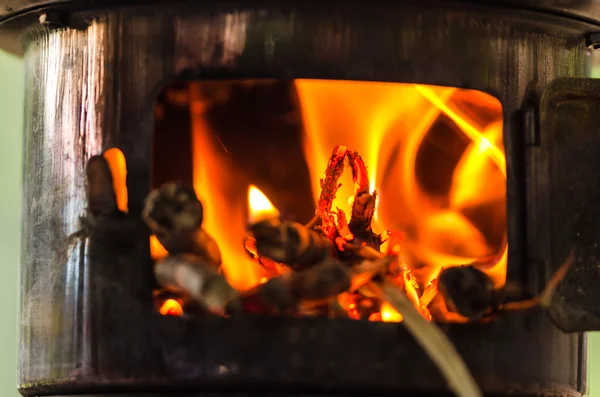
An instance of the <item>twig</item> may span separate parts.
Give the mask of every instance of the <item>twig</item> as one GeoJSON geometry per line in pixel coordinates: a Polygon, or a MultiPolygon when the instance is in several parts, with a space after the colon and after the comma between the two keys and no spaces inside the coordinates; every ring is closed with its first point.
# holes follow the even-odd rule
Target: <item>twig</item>
{"type": "Polygon", "coordinates": [[[331,240],[335,239],[337,232],[336,222],[331,211],[333,203],[336,197],[337,191],[341,185],[337,183],[344,170],[344,160],[347,156],[348,150],[346,147],[337,145],[334,149],[328,163],[325,173],[325,177],[321,179],[321,191],[317,207],[317,213],[322,221],[322,225],[321,230],[324,235],[331,240]]]}
{"type": "Polygon", "coordinates": [[[352,252],[358,256],[365,259],[376,260],[385,258],[386,254],[379,251],[369,246],[349,243],[344,243],[343,246],[344,250],[352,252]]]}
{"type": "Polygon", "coordinates": [[[563,280],[574,261],[574,253],[572,250],[563,264],[562,264],[549,281],[541,293],[531,299],[515,302],[508,302],[503,304],[498,307],[498,311],[518,311],[527,310],[539,306],[543,308],[546,308],[550,306],[552,297],[559,283],[563,280]]]}
{"type": "Polygon", "coordinates": [[[383,273],[387,270],[389,266],[396,258],[391,256],[387,256],[377,260],[365,260],[359,264],[352,267],[350,271],[352,283],[349,292],[356,292],[362,287],[370,282],[375,276],[383,273]]]}
{"type": "Polygon", "coordinates": [[[426,321],[400,289],[386,280],[381,286],[373,282],[368,284],[368,288],[381,299],[391,304],[397,311],[403,315],[403,324],[437,366],[453,391],[460,397],[480,397],[482,394],[465,364],[445,334],[435,325],[426,321]]]}

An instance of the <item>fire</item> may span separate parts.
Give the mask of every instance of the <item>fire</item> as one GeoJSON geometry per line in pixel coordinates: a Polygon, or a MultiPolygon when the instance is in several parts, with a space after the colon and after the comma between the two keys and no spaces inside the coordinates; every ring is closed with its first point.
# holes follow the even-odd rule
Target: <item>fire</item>
{"type": "MultiPolygon", "coordinates": [[[[505,284],[508,247],[506,241],[506,161],[502,140],[502,107],[498,100],[482,92],[454,88],[391,83],[315,80],[295,80],[295,86],[304,130],[302,148],[307,167],[315,206],[321,190],[320,183],[332,149],[340,144],[359,152],[368,168],[370,191],[378,193],[373,228],[377,232],[394,231],[383,251],[398,254],[404,267],[410,270],[411,281],[404,280],[409,299],[428,316],[423,293],[443,268],[474,263],[489,275],[495,287],[500,288],[505,284]]],[[[213,83],[191,83],[189,89],[193,160],[193,185],[205,208],[203,228],[218,242],[222,255],[223,272],[234,289],[245,290],[265,282],[271,277],[252,255],[252,242],[247,238],[246,225],[271,217],[280,217],[280,212],[270,199],[247,176],[236,168],[231,153],[217,135],[215,126],[210,123],[206,113],[212,102],[202,89],[213,83]]],[[[348,212],[355,189],[350,173],[345,172],[333,205],[348,212]]],[[[385,302],[372,318],[384,321],[401,321],[403,316],[385,302]]],[[[167,254],[154,238],[151,242],[153,258],[167,254]]],[[[344,305],[350,311],[358,310],[357,303],[348,298],[344,305]]],[[[285,205],[280,205],[282,213],[290,212],[285,205]]]]}
{"type": "Polygon", "coordinates": [[[383,302],[381,305],[380,309],[381,315],[381,321],[386,322],[401,322],[403,318],[403,316],[398,312],[387,302],[383,302]]]}
{"type": "MultiPolygon", "coordinates": [[[[261,278],[265,276],[264,272],[256,262],[249,256],[244,244],[246,237],[247,208],[248,204],[245,199],[249,183],[234,172],[228,153],[213,132],[207,121],[204,112],[210,102],[204,99],[201,85],[193,82],[190,86],[190,106],[192,130],[193,158],[193,184],[198,197],[204,205],[204,215],[203,228],[218,242],[222,255],[222,263],[223,271],[229,282],[236,289],[245,290],[259,284],[261,278]]],[[[261,200],[262,206],[266,203],[261,200]]]]}
{"type": "Polygon", "coordinates": [[[126,170],[126,162],[124,154],[117,148],[110,148],[104,152],[104,156],[109,166],[113,180],[113,185],[117,203],[119,210],[124,212],[128,212],[128,192],[126,182],[127,171],[126,170]]]}
{"type": "Polygon", "coordinates": [[[168,251],[167,251],[156,237],[156,236],[152,235],[151,237],[150,235],[150,251],[152,259],[155,261],[165,258],[168,255],[168,251]]]}
{"type": "Polygon", "coordinates": [[[176,299],[169,298],[164,301],[159,310],[160,315],[179,316],[183,316],[183,309],[180,303],[176,299]]]}
{"type": "Polygon", "coordinates": [[[248,204],[249,216],[248,223],[252,224],[268,218],[277,217],[279,216],[279,212],[264,193],[254,185],[250,185],[248,192],[248,204]]]}
{"type": "MultiPolygon", "coordinates": [[[[408,84],[315,80],[295,80],[305,129],[304,152],[309,166],[315,199],[320,191],[319,181],[332,147],[342,144],[359,152],[368,166],[372,187],[379,195],[374,227],[375,231],[402,230],[406,235],[402,245],[402,256],[416,278],[421,290],[435,278],[441,268],[478,262],[485,258],[491,258],[483,268],[498,288],[505,283],[507,258],[505,207],[506,193],[506,163],[502,141],[502,108],[500,102],[489,95],[476,91],[408,84]],[[430,192],[423,184],[421,175],[435,172],[447,174],[449,189],[430,192]],[[435,163],[440,159],[432,156],[425,160],[424,151],[430,150],[433,145],[439,156],[454,157],[450,169],[443,169],[435,163]],[[453,124],[456,132],[448,129],[434,137],[436,123],[441,116],[453,124]],[[453,142],[465,142],[463,151],[443,147],[444,142],[449,142],[452,134],[457,135],[453,142]]],[[[348,208],[343,200],[352,196],[352,183],[346,179],[338,192],[334,206],[348,208]]],[[[394,317],[382,310],[382,319],[394,317]]]]}

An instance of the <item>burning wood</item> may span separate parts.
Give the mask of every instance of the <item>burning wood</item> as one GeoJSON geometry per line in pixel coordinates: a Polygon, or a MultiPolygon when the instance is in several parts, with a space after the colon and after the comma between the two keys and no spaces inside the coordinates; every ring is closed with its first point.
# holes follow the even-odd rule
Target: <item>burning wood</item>
{"type": "MultiPolygon", "coordinates": [[[[319,314],[369,320],[400,321],[405,313],[384,314],[384,308],[396,306],[376,287],[384,282],[393,285],[425,320],[466,322],[488,318],[496,312],[522,309],[540,304],[544,298],[517,303],[499,303],[499,292],[487,274],[479,269],[483,264],[445,268],[422,291],[411,276],[411,271],[401,260],[401,245],[405,234],[377,234],[372,227],[378,193],[371,191],[367,169],[360,155],[343,146],[337,146],[333,150],[322,180],[315,218],[307,225],[280,219],[279,212],[257,187],[251,187],[255,199],[260,201],[251,217],[245,249],[262,267],[268,276],[252,288],[237,292],[218,271],[221,263],[221,253],[217,243],[203,228],[204,208],[192,186],[169,182],[147,196],[143,216],[150,229],[169,254],[156,264],[155,272],[158,282],[165,288],[178,291],[210,312],[226,315],[241,312],[267,314],[310,315],[319,314]],[[349,223],[344,210],[331,208],[340,186],[338,182],[346,166],[351,169],[354,186],[349,223]],[[382,242],[391,236],[387,253],[381,252],[382,242]]],[[[89,190],[90,205],[98,213],[115,211],[116,206],[107,165],[100,159],[93,157],[88,166],[89,178],[98,182],[89,190]]]]}
{"type": "Polygon", "coordinates": [[[462,266],[443,269],[438,276],[438,288],[443,298],[448,309],[472,320],[477,320],[489,313],[490,308],[495,306],[495,295],[492,282],[485,273],[471,266],[462,266]]]}
{"type": "Polygon", "coordinates": [[[214,265],[201,256],[187,253],[188,254],[176,254],[170,255],[166,258],[157,262],[155,266],[155,275],[158,282],[164,288],[187,295],[197,303],[198,303],[208,311],[217,314],[224,314],[227,306],[238,296],[238,292],[229,285],[225,278],[214,269],[214,265]]]}
{"type": "Polygon", "coordinates": [[[434,307],[435,314],[434,318],[439,321],[464,323],[470,321],[488,321],[498,314],[504,312],[529,310],[538,307],[545,308],[549,306],[551,299],[556,288],[574,262],[574,255],[572,251],[565,261],[552,277],[541,293],[527,300],[506,302],[502,301],[503,290],[493,290],[491,280],[485,273],[471,266],[464,266],[442,269],[439,275],[425,290],[420,300],[423,305],[434,307]]]}
{"type": "Polygon", "coordinates": [[[286,264],[296,271],[301,271],[309,268],[322,261],[330,255],[333,248],[331,242],[313,230],[294,222],[283,222],[276,218],[273,218],[250,225],[249,230],[252,234],[255,241],[256,249],[259,256],[269,258],[277,262],[286,264]]]}
{"type": "Polygon", "coordinates": [[[334,298],[338,295],[347,292],[355,292],[371,281],[374,276],[382,272],[389,263],[390,259],[375,261],[366,260],[352,268],[332,256],[328,257],[303,272],[293,272],[273,278],[257,286],[241,295],[242,306],[249,312],[274,314],[279,313],[297,314],[304,309],[308,308],[313,309],[320,305],[326,314],[336,310],[334,298]]]}
{"type": "Polygon", "coordinates": [[[160,188],[151,192],[146,200],[143,216],[146,222],[159,241],[169,253],[178,253],[183,252],[194,253],[202,257],[215,267],[219,267],[221,263],[221,254],[218,246],[214,239],[202,229],[203,213],[203,206],[191,186],[177,183],[167,183],[160,188]]]}

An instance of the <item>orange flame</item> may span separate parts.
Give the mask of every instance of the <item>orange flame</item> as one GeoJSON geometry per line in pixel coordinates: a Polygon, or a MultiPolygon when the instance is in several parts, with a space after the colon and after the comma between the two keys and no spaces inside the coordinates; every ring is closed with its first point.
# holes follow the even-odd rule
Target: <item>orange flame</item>
{"type": "Polygon", "coordinates": [[[182,316],[184,312],[182,307],[180,303],[174,299],[170,298],[165,300],[161,306],[159,310],[160,314],[165,316],[169,315],[170,316],[182,316]]]}
{"type": "Polygon", "coordinates": [[[150,248],[151,258],[155,261],[157,261],[163,259],[168,256],[168,252],[160,242],[157,238],[157,237],[153,235],[151,236],[150,237],[150,248]]]}
{"type": "MultiPolygon", "coordinates": [[[[305,129],[304,151],[313,183],[313,194],[316,198],[320,191],[319,181],[332,147],[342,144],[359,152],[369,168],[371,186],[380,196],[374,227],[375,231],[400,230],[406,232],[402,255],[422,289],[436,276],[442,267],[473,263],[484,258],[501,258],[484,269],[498,288],[505,283],[508,246],[505,242],[506,221],[503,214],[506,197],[506,162],[502,144],[502,107],[498,100],[482,92],[452,88],[390,83],[314,80],[295,80],[305,129]],[[447,192],[431,193],[424,188],[419,176],[423,171],[436,172],[436,159],[422,163],[424,145],[434,139],[431,135],[440,117],[445,117],[457,131],[446,128],[435,143],[440,154],[451,158],[452,153],[442,145],[455,133],[455,141],[466,141],[466,149],[455,154],[453,170],[438,169],[448,175],[450,188],[447,192]],[[499,237],[489,230],[502,229],[499,237]]],[[[352,196],[352,182],[345,180],[338,192],[335,205],[344,208],[344,200],[352,196]]]]}
{"type": "Polygon", "coordinates": [[[128,212],[128,192],[126,182],[127,173],[125,156],[119,148],[111,148],[106,150],[103,155],[109,166],[113,180],[113,186],[115,193],[118,209],[123,212],[128,212]]]}
{"type": "Polygon", "coordinates": [[[247,194],[247,188],[249,184],[233,171],[231,163],[227,153],[212,131],[204,115],[208,102],[203,96],[201,84],[197,83],[192,83],[189,88],[190,92],[190,106],[192,130],[193,162],[193,184],[198,197],[205,207],[203,227],[218,243],[222,254],[222,268],[225,276],[231,285],[238,290],[245,290],[259,284],[261,277],[265,276],[264,272],[256,262],[248,255],[244,244],[246,233],[245,227],[247,218],[247,203],[244,199],[247,194]]]}
{"type": "MultiPolygon", "coordinates": [[[[303,150],[310,176],[315,204],[320,193],[320,182],[333,147],[340,144],[359,152],[368,168],[370,190],[378,193],[373,229],[377,232],[393,230],[391,242],[402,236],[401,244],[393,243],[388,251],[399,255],[415,283],[404,280],[408,296],[419,310],[424,288],[446,267],[473,263],[487,273],[497,288],[505,284],[508,248],[506,241],[506,162],[502,140],[502,106],[498,100],[482,92],[455,88],[391,83],[315,80],[296,80],[294,84],[298,95],[304,129],[303,150]]],[[[205,113],[211,102],[203,94],[202,87],[210,83],[191,83],[189,89],[193,154],[193,181],[196,192],[205,207],[204,228],[218,243],[222,253],[224,274],[235,289],[245,290],[267,280],[270,275],[248,254],[245,225],[270,217],[279,217],[279,211],[263,193],[239,172],[235,172],[232,157],[209,125],[205,113]]],[[[343,176],[332,208],[347,209],[353,197],[354,185],[347,171],[343,176]]],[[[384,303],[375,317],[384,321],[401,321],[402,315],[384,303]]],[[[151,240],[153,256],[165,255],[159,242],[151,240]]]]}

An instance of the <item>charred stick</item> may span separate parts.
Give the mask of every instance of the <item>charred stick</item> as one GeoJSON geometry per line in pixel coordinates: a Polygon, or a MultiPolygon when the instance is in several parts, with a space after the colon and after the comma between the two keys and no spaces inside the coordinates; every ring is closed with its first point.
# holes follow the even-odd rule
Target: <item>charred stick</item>
{"type": "Polygon", "coordinates": [[[364,193],[368,193],[370,188],[370,184],[367,169],[365,164],[360,155],[356,152],[348,151],[347,156],[350,162],[354,184],[355,184],[355,196],[364,193]]]}
{"type": "Polygon", "coordinates": [[[171,253],[191,252],[203,257],[215,266],[219,266],[221,262],[221,254],[217,244],[211,236],[202,228],[203,216],[203,207],[192,186],[179,183],[168,183],[151,192],[146,199],[143,215],[144,219],[161,244],[171,253]]]}
{"type": "Polygon", "coordinates": [[[338,208],[336,216],[337,220],[337,230],[340,237],[342,239],[349,242],[354,240],[354,236],[350,230],[346,215],[343,210],[338,208]]]}
{"type": "Polygon", "coordinates": [[[264,283],[257,286],[241,295],[241,305],[247,312],[267,314],[296,313],[300,307],[303,313],[326,306],[332,298],[341,293],[358,290],[370,282],[372,278],[384,272],[389,264],[395,258],[388,257],[374,261],[365,261],[350,269],[344,263],[330,257],[304,272],[285,274],[271,279],[264,283]]]}
{"type": "Polygon", "coordinates": [[[558,269],[540,294],[528,300],[515,302],[508,302],[503,304],[498,307],[498,311],[516,311],[527,310],[539,306],[543,308],[546,308],[550,306],[553,295],[558,285],[565,277],[568,271],[573,264],[575,258],[572,250],[564,263],[558,269]]]}
{"type": "Polygon", "coordinates": [[[324,235],[331,240],[335,238],[337,231],[336,222],[332,213],[332,206],[338,190],[340,186],[338,182],[344,170],[344,163],[348,150],[345,146],[336,146],[333,151],[328,163],[325,173],[325,177],[321,181],[321,193],[318,201],[317,212],[322,221],[321,229],[324,235]]]}
{"type": "Polygon", "coordinates": [[[387,271],[389,266],[397,259],[391,256],[387,256],[373,260],[365,260],[349,269],[352,282],[348,292],[353,292],[357,291],[362,287],[367,284],[375,277],[383,274],[387,271]]]}
{"type": "Polygon", "coordinates": [[[256,241],[256,249],[259,256],[269,258],[276,262],[286,264],[296,271],[302,271],[308,269],[324,260],[332,255],[332,243],[314,231],[294,222],[281,221],[277,219],[269,219],[250,226],[249,229],[256,241]]]}
{"type": "Polygon", "coordinates": [[[328,258],[316,266],[304,272],[294,273],[290,279],[290,285],[293,295],[297,301],[304,300],[316,300],[330,298],[350,289],[352,280],[352,274],[344,264],[333,258],[328,258]]]}
{"type": "Polygon", "coordinates": [[[372,227],[372,221],[375,211],[377,195],[376,192],[370,193],[370,184],[367,169],[360,155],[356,152],[348,152],[348,156],[351,166],[355,190],[353,201],[351,218],[349,224],[349,229],[358,240],[367,244],[379,251],[381,244],[381,236],[373,232],[372,227]]]}
{"type": "Polygon", "coordinates": [[[114,190],[113,179],[109,165],[103,155],[97,155],[92,157],[88,160],[86,168],[88,210],[95,216],[104,216],[114,214],[119,212],[115,191],[114,190]]]}
{"type": "Polygon", "coordinates": [[[280,275],[283,273],[282,268],[284,265],[277,262],[267,257],[259,255],[256,245],[256,240],[253,236],[246,239],[245,246],[246,249],[264,269],[268,272],[271,277],[275,277],[280,275]]]}
{"type": "Polygon", "coordinates": [[[175,254],[161,260],[156,263],[154,271],[157,280],[160,285],[165,288],[183,293],[189,297],[207,310],[217,314],[224,314],[226,306],[236,299],[238,295],[237,291],[231,287],[225,278],[215,270],[213,265],[200,256],[192,254],[175,254]]]}
{"type": "Polygon", "coordinates": [[[389,281],[384,281],[381,286],[374,282],[368,285],[369,289],[383,301],[390,303],[403,317],[402,323],[438,367],[451,388],[459,397],[480,397],[482,394],[461,357],[445,334],[434,324],[427,321],[415,308],[405,295],[403,291],[389,281]]]}
{"type": "Polygon", "coordinates": [[[331,257],[303,272],[286,274],[271,279],[241,294],[240,301],[245,311],[264,314],[295,313],[297,308],[301,301],[318,301],[331,298],[349,289],[351,284],[351,274],[344,264],[331,257]]]}
{"type": "Polygon", "coordinates": [[[385,258],[387,255],[369,246],[360,244],[347,243],[343,243],[342,247],[344,251],[348,251],[352,252],[358,256],[365,259],[375,260],[385,258]]]}

